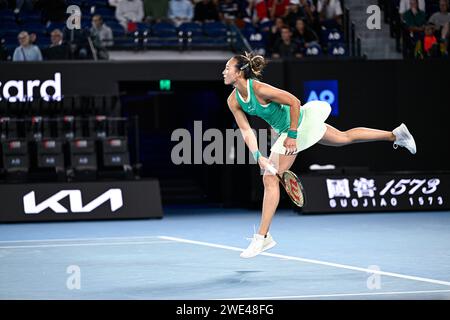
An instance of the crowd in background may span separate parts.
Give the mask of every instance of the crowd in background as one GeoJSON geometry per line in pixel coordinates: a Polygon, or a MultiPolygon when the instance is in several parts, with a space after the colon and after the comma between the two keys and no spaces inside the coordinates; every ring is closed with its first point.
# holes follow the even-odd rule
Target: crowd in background
{"type": "MultiPolygon", "coordinates": [[[[59,59],[90,59],[94,49],[100,59],[108,57],[108,48],[113,47],[118,33],[113,25],[120,25],[124,35],[136,30],[136,25],[142,23],[154,24],[162,21],[171,23],[177,27],[187,22],[200,22],[221,21],[226,24],[234,24],[243,30],[257,30],[263,34],[265,40],[263,53],[267,56],[275,58],[302,58],[307,48],[313,46],[320,48],[327,44],[321,43],[321,33],[324,28],[343,32],[343,8],[341,0],[115,0],[0,0],[0,10],[8,10],[13,12],[16,24],[21,30],[17,35],[16,43],[19,42],[12,55],[14,61],[29,61],[59,59]],[[69,15],[66,11],[70,4],[82,5],[89,8],[88,12],[83,12],[83,19],[88,18],[89,26],[81,29],[69,29],[64,25],[69,15]],[[40,13],[40,21],[48,30],[45,36],[47,43],[43,44],[37,33],[22,28],[26,23],[26,12],[40,13]],[[105,11],[98,11],[99,6],[111,12],[113,20],[106,21],[105,11]],[[59,23],[57,28],[52,26],[59,23]]],[[[448,51],[450,14],[447,0],[428,0],[439,3],[439,11],[431,13],[426,11],[426,0],[392,0],[397,2],[399,13],[410,34],[410,41],[407,45],[414,47],[415,57],[446,55],[448,51]]],[[[3,45],[0,49],[0,59],[5,59],[6,51],[3,45]]],[[[0,37],[2,28],[7,28],[9,24],[0,24],[0,37]]]]}
{"type": "Polygon", "coordinates": [[[398,3],[400,19],[404,24],[405,31],[407,35],[405,38],[405,45],[408,50],[415,58],[422,59],[428,57],[448,56],[450,33],[449,27],[450,25],[450,13],[448,12],[449,6],[448,0],[424,1],[426,0],[400,0],[398,3]]]}

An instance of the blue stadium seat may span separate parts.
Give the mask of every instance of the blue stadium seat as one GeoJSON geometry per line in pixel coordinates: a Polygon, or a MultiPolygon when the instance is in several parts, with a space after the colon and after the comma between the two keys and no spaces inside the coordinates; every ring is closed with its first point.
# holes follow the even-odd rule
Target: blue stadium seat
{"type": "Polygon", "coordinates": [[[18,35],[21,30],[17,28],[18,29],[9,28],[11,29],[8,29],[0,30],[0,36],[3,38],[13,39],[15,43],[18,43],[18,38],[17,40],[18,35]]]}
{"type": "Polygon", "coordinates": [[[259,28],[258,28],[251,24],[250,23],[246,23],[242,29],[241,28],[241,33],[249,34],[258,32],[259,28]]]}
{"type": "Polygon", "coordinates": [[[97,14],[101,15],[103,19],[110,19],[115,18],[115,10],[113,9],[102,7],[96,7],[94,12],[91,14],[97,14]]]}
{"type": "Polygon", "coordinates": [[[220,22],[207,22],[203,24],[203,28],[204,34],[210,37],[226,37],[228,32],[228,28],[227,27],[224,23],[220,22]]]}
{"type": "Polygon", "coordinates": [[[7,51],[9,55],[11,55],[15,52],[14,51],[19,45],[18,41],[16,36],[14,37],[4,37],[4,47],[7,51]]]}
{"type": "Polygon", "coordinates": [[[81,20],[82,29],[83,28],[90,28],[92,25],[92,21],[90,16],[86,16],[82,15],[81,20]]]}
{"type": "Polygon", "coordinates": [[[184,23],[180,25],[178,29],[179,31],[179,35],[183,37],[186,41],[188,48],[195,47],[202,47],[211,45],[210,39],[206,37],[203,31],[202,25],[194,22],[184,23]]]}
{"type": "Polygon", "coordinates": [[[116,21],[108,21],[104,23],[111,28],[113,33],[115,37],[118,36],[122,36],[125,34],[125,30],[122,25],[121,25],[116,21]]]}
{"type": "Polygon", "coordinates": [[[151,47],[177,47],[181,45],[181,42],[178,33],[177,29],[172,24],[164,22],[154,24],[151,28],[151,35],[146,41],[146,46],[151,47]]]}
{"type": "Polygon", "coordinates": [[[40,18],[42,14],[41,13],[39,10],[35,10],[31,11],[21,11],[19,15],[20,18],[29,19],[33,19],[40,18]]]}
{"type": "Polygon", "coordinates": [[[52,22],[46,26],[48,27],[45,28],[49,34],[52,30],[57,29],[61,30],[61,31],[66,27],[66,23],[62,22],[52,22]]]}
{"type": "Polygon", "coordinates": [[[204,34],[208,37],[208,41],[209,46],[214,47],[222,48],[229,47],[230,43],[230,31],[224,23],[220,22],[209,22],[203,24],[203,30],[204,34]]]}
{"type": "MultiPolygon", "coordinates": [[[[44,24],[32,22],[27,22],[21,26],[20,27],[20,28],[29,32],[39,33],[44,32],[47,30],[44,24]]],[[[52,29],[48,31],[52,31],[54,29],[52,29]]]]}
{"type": "Polygon", "coordinates": [[[178,32],[174,25],[165,22],[162,22],[154,24],[151,28],[153,36],[163,37],[166,37],[177,36],[178,32]]]}
{"type": "Polygon", "coordinates": [[[50,37],[50,36],[44,33],[37,33],[36,36],[36,44],[41,48],[43,48],[49,46],[51,42],[50,37]]]}
{"type": "Polygon", "coordinates": [[[19,45],[17,44],[5,43],[5,45],[4,46],[8,54],[12,56],[16,47],[19,45]]]}
{"type": "Polygon", "coordinates": [[[137,28],[137,31],[142,34],[143,33],[150,30],[151,28],[151,26],[149,24],[145,23],[138,23],[136,24],[137,28]]]}
{"type": "Polygon", "coordinates": [[[12,10],[6,9],[2,9],[4,10],[0,10],[0,19],[3,19],[5,17],[10,16],[14,17],[14,14],[12,10]]]}
{"type": "Polygon", "coordinates": [[[178,29],[179,31],[183,32],[184,35],[190,35],[193,37],[197,36],[201,36],[203,35],[203,31],[202,27],[199,23],[193,22],[188,22],[180,25],[178,29]]]}
{"type": "Polygon", "coordinates": [[[16,19],[15,16],[11,15],[6,15],[4,16],[0,16],[0,23],[5,22],[7,22],[16,23],[16,19]]]}
{"type": "Polygon", "coordinates": [[[16,34],[21,31],[20,28],[19,24],[18,26],[14,21],[0,21],[0,34],[1,34],[8,31],[12,31],[16,33],[16,34]]]}
{"type": "Polygon", "coordinates": [[[84,0],[67,0],[66,2],[67,6],[74,5],[76,5],[80,7],[80,8],[84,6],[86,1],[84,0]]]}
{"type": "Polygon", "coordinates": [[[139,40],[133,37],[128,37],[123,36],[115,38],[114,39],[114,47],[116,48],[129,49],[135,49],[139,47],[139,40]]]}
{"type": "Polygon", "coordinates": [[[108,0],[85,0],[85,5],[90,6],[103,7],[107,7],[108,5],[108,0]]]}

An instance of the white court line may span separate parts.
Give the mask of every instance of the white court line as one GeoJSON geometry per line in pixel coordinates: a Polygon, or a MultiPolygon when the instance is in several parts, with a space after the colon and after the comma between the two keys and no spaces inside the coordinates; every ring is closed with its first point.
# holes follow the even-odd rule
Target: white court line
{"type": "Polygon", "coordinates": [[[156,241],[131,242],[133,241],[127,242],[116,242],[84,243],[62,244],[35,245],[29,245],[7,246],[0,246],[0,249],[11,249],[32,248],[43,248],[64,247],[68,247],[91,246],[103,246],[126,245],[131,245],[148,244],[161,243],[165,243],[174,242],[172,241],[168,241],[154,240],[156,241]]]}
{"type": "Polygon", "coordinates": [[[422,291],[410,291],[388,292],[382,292],[356,293],[334,294],[312,295],[288,296],[259,297],[238,298],[234,298],[214,299],[212,300],[258,300],[281,299],[306,299],[336,297],[345,297],[360,296],[383,295],[395,295],[408,294],[431,293],[437,293],[450,292],[450,290],[426,290],[422,291]]]}
{"type": "Polygon", "coordinates": [[[5,243],[27,242],[53,242],[74,241],[83,241],[104,240],[116,240],[137,239],[152,239],[159,238],[156,236],[133,236],[131,237],[107,237],[85,238],[72,238],[50,239],[40,239],[42,240],[37,239],[27,240],[8,240],[0,241],[0,244],[5,243]]]}
{"type": "MultiPolygon", "coordinates": [[[[259,255],[261,255],[279,258],[283,259],[290,260],[305,262],[315,264],[330,266],[339,268],[352,270],[382,275],[412,280],[443,285],[450,286],[450,282],[420,277],[405,275],[397,273],[388,272],[375,270],[364,268],[341,264],[311,259],[290,256],[278,254],[264,252],[259,255]]],[[[229,246],[210,243],[179,238],[166,236],[159,236],[160,239],[169,240],[212,247],[236,251],[244,251],[243,249],[229,246]]]]}

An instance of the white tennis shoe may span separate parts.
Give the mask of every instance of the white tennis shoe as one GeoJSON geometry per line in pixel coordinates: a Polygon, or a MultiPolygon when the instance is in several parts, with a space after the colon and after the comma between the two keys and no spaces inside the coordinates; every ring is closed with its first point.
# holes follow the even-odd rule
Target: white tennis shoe
{"type": "Polygon", "coordinates": [[[401,125],[393,130],[393,134],[395,135],[396,139],[393,145],[394,149],[397,149],[398,147],[399,146],[407,148],[412,154],[416,154],[416,144],[414,139],[413,136],[412,136],[404,123],[401,124],[401,125]]]}
{"type": "Polygon", "coordinates": [[[247,249],[243,251],[240,255],[240,257],[245,258],[250,258],[255,256],[265,251],[270,249],[276,245],[276,243],[273,239],[269,232],[266,238],[262,235],[258,234],[254,234],[253,238],[250,238],[251,242],[247,249]]]}

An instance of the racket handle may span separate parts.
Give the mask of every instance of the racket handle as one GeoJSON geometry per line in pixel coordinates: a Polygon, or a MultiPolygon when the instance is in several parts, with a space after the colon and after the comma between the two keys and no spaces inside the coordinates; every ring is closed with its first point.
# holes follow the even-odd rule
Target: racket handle
{"type": "Polygon", "coordinates": [[[275,167],[271,166],[273,165],[268,165],[266,169],[271,173],[274,175],[277,175],[278,173],[278,172],[275,167]]]}

